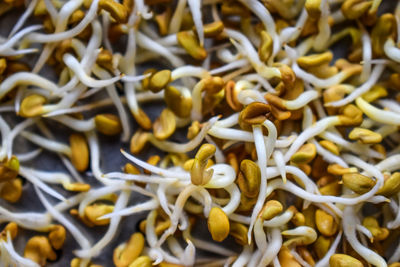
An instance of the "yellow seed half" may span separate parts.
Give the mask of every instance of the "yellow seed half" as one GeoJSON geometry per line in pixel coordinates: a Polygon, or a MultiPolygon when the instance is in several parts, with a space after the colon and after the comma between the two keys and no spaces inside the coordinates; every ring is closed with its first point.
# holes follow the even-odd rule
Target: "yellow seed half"
{"type": "Polygon", "coordinates": [[[376,182],[372,179],[369,177],[362,175],[358,173],[347,173],[342,176],[343,182],[344,185],[353,191],[358,194],[363,194],[371,190],[371,188],[375,186],[376,182]]]}
{"type": "Polygon", "coordinates": [[[119,134],[122,130],[122,126],[120,120],[116,115],[110,114],[100,114],[95,116],[95,124],[98,131],[105,135],[109,135],[110,136],[119,134]]]}
{"type": "Polygon", "coordinates": [[[349,133],[349,139],[354,140],[359,140],[361,143],[366,144],[376,144],[381,142],[382,140],[382,136],[378,133],[372,131],[368,129],[356,127],[349,133]]]}
{"type": "Polygon", "coordinates": [[[258,166],[255,162],[246,159],[241,162],[240,167],[240,171],[238,175],[237,182],[242,193],[246,195],[249,198],[253,198],[257,196],[258,194],[261,181],[261,174],[260,170],[258,166]]]}
{"type": "Polygon", "coordinates": [[[127,8],[123,5],[119,3],[112,0],[100,0],[98,5],[100,9],[103,9],[110,13],[111,17],[115,20],[120,23],[125,23],[127,20],[128,16],[128,12],[127,8]]]}
{"type": "Polygon", "coordinates": [[[338,225],[335,221],[332,215],[329,214],[322,210],[318,209],[315,213],[315,219],[316,225],[318,229],[324,236],[328,236],[328,237],[332,236],[336,233],[338,229],[338,225]]]}
{"type": "Polygon", "coordinates": [[[162,111],[159,118],[153,123],[153,132],[155,137],[160,140],[164,140],[168,138],[175,132],[176,126],[176,122],[174,113],[169,109],[167,108],[162,111]]]}
{"type": "Polygon", "coordinates": [[[389,197],[399,192],[400,190],[400,172],[394,172],[389,178],[385,180],[384,185],[380,188],[376,194],[383,195],[387,197],[389,197]]]}
{"type": "Polygon", "coordinates": [[[207,57],[207,53],[205,49],[201,46],[200,45],[196,35],[191,31],[185,31],[177,33],[177,38],[179,45],[183,47],[189,55],[198,60],[203,60],[207,57]]]}
{"type": "Polygon", "coordinates": [[[282,205],[279,201],[275,200],[269,200],[264,206],[261,212],[260,213],[260,217],[264,220],[269,220],[275,217],[275,216],[279,214],[283,211],[283,207],[282,205]]]}
{"type": "Polygon", "coordinates": [[[71,150],[71,161],[74,166],[79,172],[83,172],[84,171],[88,168],[89,162],[89,151],[86,139],[82,134],[73,133],[75,134],[71,134],[69,139],[71,150]]]}
{"type": "Polygon", "coordinates": [[[26,97],[22,100],[20,108],[19,115],[23,117],[33,117],[41,115],[43,112],[43,104],[47,101],[45,97],[37,94],[33,94],[26,97]]]}
{"type": "Polygon", "coordinates": [[[312,161],[315,158],[316,154],[316,146],[313,144],[309,143],[304,145],[296,152],[296,153],[292,155],[291,160],[293,163],[300,164],[308,163],[312,161]]]}
{"type": "Polygon", "coordinates": [[[229,235],[230,229],[230,225],[228,217],[222,209],[218,207],[213,207],[210,212],[208,219],[208,229],[214,241],[221,242],[229,235]]]}
{"type": "Polygon", "coordinates": [[[358,260],[348,255],[342,254],[335,254],[333,255],[332,255],[329,261],[330,267],[363,267],[363,264],[358,260]]]}

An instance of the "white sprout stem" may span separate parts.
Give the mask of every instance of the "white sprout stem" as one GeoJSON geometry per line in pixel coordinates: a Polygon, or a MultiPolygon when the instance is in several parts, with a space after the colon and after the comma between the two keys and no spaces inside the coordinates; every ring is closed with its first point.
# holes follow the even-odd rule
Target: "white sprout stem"
{"type": "Polygon", "coordinates": [[[376,151],[371,149],[368,147],[361,144],[349,142],[340,136],[334,133],[327,131],[324,132],[318,135],[322,137],[327,140],[331,141],[336,144],[340,145],[344,150],[348,150],[353,152],[357,154],[361,154],[376,158],[382,158],[382,155],[376,151]]]}
{"type": "Polygon", "coordinates": [[[399,261],[400,259],[400,243],[396,248],[394,252],[390,258],[389,257],[388,263],[394,263],[399,261]]]}
{"type": "Polygon", "coordinates": [[[342,232],[340,231],[337,235],[334,241],[329,249],[323,258],[322,258],[316,263],[315,267],[324,267],[329,266],[329,262],[330,258],[335,252],[338,246],[342,236],[342,232]]]}
{"type": "MultiPolygon", "coordinates": [[[[293,212],[288,210],[286,211],[280,215],[278,215],[273,218],[269,220],[265,220],[263,223],[264,228],[265,227],[280,227],[284,225],[290,221],[293,216],[293,212]]],[[[229,218],[234,221],[249,225],[252,218],[234,213],[229,215],[229,218]]]]}
{"type": "Polygon", "coordinates": [[[311,267],[311,265],[302,258],[293,247],[290,251],[290,252],[295,260],[299,263],[300,263],[301,266],[307,267],[311,267]]]}
{"type": "MultiPolygon", "coordinates": [[[[101,239],[95,244],[89,248],[84,248],[80,250],[74,252],[76,255],[82,258],[90,258],[98,256],[103,248],[108,245],[115,235],[121,220],[121,216],[115,216],[110,219],[109,227],[107,231],[101,239]]],[[[118,211],[126,206],[129,200],[130,192],[129,190],[123,190],[117,200],[115,204],[114,210],[118,211]]]]}
{"type": "Polygon", "coordinates": [[[357,97],[356,102],[357,106],[370,118],[375,121],[386,124],[395,125],[400,125],[400,114],[390,111],[379,109],[370,104],[361,97],[357,97]]]}
{"type": "Polygon", "coordinates": [[[188,4],[192,15],[196,30],[197,35],[199,39],[200,46],[203,46],[204,44],[204,35],[202,18],[201,7],[201,0],[188,0],[188,4]]]}
{"type": "Polygon", "coordinates": [[[26,49],[22,49],[18,50],[8,49],[1,51],[0,55],[3,56],[7,57],[16,56],[24,55],[29,54],[37,53],[38,51],[38,49],[36,48],[28,48],[26,49]]]}
{"type": "Polygon", "coordinates": [[[368,78],[371,74],[371,69],[372,51],[372,47],[371,39],[368,33],[365,29],[363,29],[362,36],[362,40],[363,52],[362,57],[363,55],[363,69],[361,74],[360,75],[360,81],[362,82],[366,82],[368,78]]]}
{"type": "Polygon", "coordinates": [[[396,45],[393,39],[392,38],[388,38],[384,45],[384,51],[387,56],[394,61],[399,62],[400,62],[400,49],[396,47],[396,45]]]}
{"type": "Polygon", "coordinates": [[[202,99],[203,99],[202,95],[202,91],[204,87],[205,83],[205,80],[200,80],[194,87],[192,91],[192,102],[191,119],[194,121],[201,121],[202,119],[202,99]]]}
{"type": "Polygon", "coordinates": [[[244,267],[248,263],[252,256],[253,252],[253,246],[251,245],[245,245],[243,248],[242,252],[240,254],[232,265],[232,267],[244,267]]]}
{"type": "Polygon", "coordinates": [[[119,80],[122,78],[119,76],[112,78],[104,80],[96,80],[86,74],[84,69],[83,67],[76,58],[71,55],[67,53],[63,56],[63,60],[66,65],[72,70],[82,83],[89,87],[105,87],[113,84],[119,80]]]}
{"type": "Polygon", "coordinates": [[[53,3],[49,0],[44,0],[45,5],[48,13],[49,13],[50,17],[51,20],[53,24],[56,24],[57,20],[59,17],[58,13],[53,3]]]}
{"type": "Polygon", "coordinates": [[[344,215],[342,219],[343,227],[345,236],[347,240],[355,251],[367,261],[367,262],[379,267],[386,267],[387,265],[385,260],[380,256],[376,253],[370,249],[362,245],[357,238],[356,233],[356,229],[355,229],[357,222],[355,216],[354,207],[350,206],[346,206],[344,210],[344,215]]]}
{"type": "Polygon", "coordinates": [[[340,120],[335,116],[330,116],[332,117],[327,117],[318,121],[313,125],[305,130],[298,136],[284,156],[285,162],[288,162],[293,154],[309,139],[325,131],[328,127],[339,124],[340,120]]]}
{"type": "Polygon", "coordinates": [[[327,150],[320,145],[315,139],[312,139],[311,142],[313,144],[316,146],[317,153],[323,157],[323,159],[329,163],[334,163],[338,164],[343,167],[348,168],[348,164],[340,157],[327,150]]]}
{"type": "Polygon", "coordinates": [[[53,218],[60,222],[64,227],[68,229],[68,230],[75,239],[80,246],[84,249],[88,249],[92,246],[91,245],[89,241],[77,227],[67,219],[58,211],[54,208],[44,196],[40,190],[35,186],[35,190],[40,200],[49,213],[53,216],[53,218]]]}
{"type": "Polygon", "coordinates": [[[306,106],[303,111],[302,128],[304,130],[312,126],[313,122],[313,113],[310,107],[306,106]]]}
{"type": "Polygon", "coordinates": [[[190,179],[190,174],[186,172],[182,171],[180,172],[165,170],[161,168],[155,166],[141,160],[129,154],[123,150],[121,148],[121,153],[128,159],[143,168],[150,171],[150,172],[163,176],[175,177],[179,179],[190,179]]]}
{"type": "Polygon", "coordinates": [[[114,192],[122,190],[131,190],[150,197],[154,197],[154,194],[151,193],[142,188],[140,189],[136,186],[131,185],[129,186],[124,182],[117,184],[99,188],[97,189],[92,189],[86,193],[85,194],[85,199],[84,199],[80,201],[79,202],[78,212],[80,216],[84,216],[84,212],[86,207],[90,204],[98,199],[101,199],[114,192]]]}
{"type": "MultiPolygon", "coordinates": [[[[240,80],[241,79],[243,79],[247,81],[260,83],[264,89],[271,93],[275,94],[277,93],[276,91],[265,78],[257,74],[248,74],[241,76],[240,80]]],[[[235,88],[237,84],[238,83],[236,83],[235,88]]]]}
{"type": "Polygon", "coordinates": [[[0,222],[5,222],[14,221],[20,226],[24,228],[29,229],[40,231],[42,231],[48,228],[48,226],[51,222],[51,216],[41,213],[26,212],[20,213],[13,213],[2,207],[0,207],[0,222]]]}
{"type": "Polygon", "coordinates": [[[179,30],[182,22],[184,10],[186,5],[187,0],[179,0],[175,9],[175,11],[172,17],[170,22],[169,27],[168,33],[170,34],[177,33],[179,30]]]}
{"type": "Polygon", "coordinates": [[[30,172],[41,180],[47,183],[51,183],[56,184],[58,183],[63,184],[69,184],[71,181],[71,177],[68,175],[64,173],[60,172],[50,172],[42,171],[34,169],[30,169],[26,168],[27,171],[31,171],[30,172]]]}
{"type": "Polygon", "coordinates": [[[148,74],[144,74],[146,75],[140,75],[134,76],[126,75],[121,78],[122,81],[127,82],[138,82],[152,75],[148,74]]]}
{"type": "Polygon", "coordinates": [[[398,113],[400,113],[400,106],[398,102],[393,100],[383,99],[377,101],[378,104],[385,108],[387,108],[392,111],[398,113]]]}
{"type": "Polygon", "coordinates": [[[210,70],[209,74],[212,75],[214,75],[228,71],[233,69],[245,67],[249,65],[249,64],[248,60],[244,59],[233,59],[233,62],[231,62],[227,64],[217,68],[210,70]]]}
{"type": "Polygon", "coordinates": [[[64,196],[61,195],[61,194],[54,190],[46,184],[43,182],[27,168],[20,166],[19,173],[21,175],[34,185],[37,186],[45,192],[50,195],[59,200],[64,201],[66,200],[64,196]]]}
{"type": "MultiPolygon", "coordinates": [[[[232,140],[246,142],[254,142],[254,138],[252,133],[246,131],[229,128],[223,128],[215,125],[206,133],[210,135],[221,139],[230,140],[232,140]]],[[[283,148],[287,147],[291,144],[292,144],[295,139],[294,135],[290,137],[286,140],[276,140],[276,148],[283,148]]],[[[267,141],[267,137],[263,137],[265,142],[267,141]]]]}
{"type": "Polygon", "coordinates": [[[160,38],[157,33],[155,33],[153,29],[152,29],[146,25],[146,27],[142,30],[146,29],[146,34],[150,35],[150,31],[157,39],[157,43],[161,44],[164,46],[169,46],[167,47],[175,46],[179,43],[178,42],[176,34],[169,34],[165,36],[160,38]]]}
{"type": "MultiPolygon", "coordinates": [[[[83,112],[106,106],[112,105],[113,104],[112,99],[107,98],[97,101],[99,102],[79,106],[68,108],[63,108],[56,110],[55,110],[44,115],[46,117],[54,116],[73,113],[82,112],[83,112]]],[[[137,94],[137,101],[140,102],[146,102],[150,101],[159,100],[163,98],[163,92],[157,93],[158,94],[154,94],[151,92],[145,92],[143,93],[137,94]]],[[[127,102],[125,97],[120,97],[120,99],[123,104],[127,102]]],[[[7,107],[8,111],[9,107],[7,107]]]]}
{"type": "Polygon", "coordinates": [[[6,155],[6,153],[5,153],[8,149],[9,145],[7,141],[8,138],[10,134],[11,130],[6,121],[0,116],[0,130],[2,139],[2,143],[1,150],[2,152],[0,156],[0,160],[3,160],[6,155]]]}
{"type": "Polygon", "coordinates": [[[250,260],[247,265],[249,267],[256,267],[258,262],[259,262],[262,256],[262,251],[258,249],[253,253],[253,254],[250,260]]]}
{"type": "Polygon", "coordinates": [[[213,117],[202,127],[201,131],[197,134],[195,138],[184,144],[168,141],[161,141],[157,139],[152,135],[150,135],[149,140],[153,145],[162,150],[168,152],[181,153],[185,153],[191,151],[197,147],[202,142],[206,135],[207,134],[218,119],[218,117],[213,117]]]}
{"type": "Polygon", "coordinates": [[[157,242],[156,246],[158,247],[162,245],[166,239],[168,237],[174,233],[178,225],[178,221],[181,214],[183,210],[184,204],[187,200],[194,192],[198,190],[198,187],[193,185],[189,185],[181,192],[176,200],[174,207],[172,216],[170,218],[171,222],[171,226],[166,230],[157,242]]]}
{"type": "Polygon", "coordinates": [[[227,117],[217,121],[216,123],[215,121],[215,126],[217,127],[221,127],[228,128],[232,127],[238,124],[239,114],[240,116],[239,112],[237,112],[227,117]]]}
{"type": "Polygon", "coordinates": [[[267,241],[267,237],[265,231],[264,232],[263,222],[262,218],[258,216],[255,222],[254,227],[254,239],[258,249],[264,253],[267,249],[268,246],[267,241]]]}
{"type": "Polygon", "coordinates": [[[29,161],[36,158],[42,151],[42,149],[35,149],[35,150],[28,152],[20,154],[16,154],[17,159],[18,157],[19,162],[24,162],[29,161]]]}
{"type": "Polygon", "coordinates": [[[275,55],[279,51],[280,47],[280,41],[279,37],[276,32],[276,28],[274,19],[273,18],[268,10],[261,2],[254,0],[240,0],[240,2],[246,6],[248,8],[261,20],[268,32],[270,34],[273,41],[273,49],[272,54],[275,55]]]}
{"type": "Polygon", "coordinates": [[[373,236],[372,234],[367,228],[360,224],[357,224],[356,226],[356,230],[361,233],[365,235],[367,237],[372,241],[373,241],[373,236]]]}
{"type": "MultiPolygon", "coordinates": [[[[400,32],[400,4],[398,3],[397,5],[394,14],[395,12],[395,16],[397,27],[397,32],[400,32]]],[[[400,42],[400,37],[398,34],[397,36],[397,44],[399,44],[400,42]]]]}
{"type": "Polygon", "coordinates": [[[120,182],[117,181],[113,181],[109,179],[105,179],[105,177],[103,177],[103,172],[101,171],[100,164],[100,149],[99,144],[96,133],[93,130],[88,132],[87,131],[86,136],[88,141],[90,152],[90,159],[91,169],[95,178],[100,182],[105,185],[113,185],[120,182]]]}
{"type": "Polygon", "coordinates": [[[238,40],[240,43],[240,45],[236,43],[236,48],[238,48],[248,59],[256,71],[262,76],[268,79],[274,77],[280,77],[281,75],[280,71],[274,67],[267,67],[260,59],[255,49],[248,39],[240,32],[228,29],[225,29],[225,31],[228,35],[234,41],[233,43],[235,44],[234,40],[238,40]]]}
{"type": "Polygon", "coordinates": [[[14,112],[16,110],[13,105],[4,105],[0,107],[0,113],[10,112],[14,112]]]}
{"type": "Polygon", "coordinates": [[[31,14],[36,6],[38,0],[32,0],[27,7],[24,12],[20,17],[17,22],[9,33],[8,38],[12,37],[25,23],[28,18],[31,14]]]}
{"type": "MultiPolygon", "coordinates": [[[[175,257],[181,257],[184,252],[183,248],[181,246],[178,241],[177,241],[175,237],[171,236],[166,240],[169,249],[175,257]]],[[[187,238],[184,239],[187,240],[187,238]]]]}
{"type": "MultiPolygon", "coordinates": [[[[295,26],[293,27],[288,27],[284,29],[280,32],[280,38],[281,44],[289,43],[290,42],[297,39],[301,33],[302,29],[303,29],[308,17],[308,14],[305,8],[303,8],[295,26]]],[[[302,2],[298,2],[299,5],[302,2]]]]}
{"type": "Polygon", "coordinates": [[[229,216],[231,214],[236,210],[240,203],[241,193],[238,187],[235,183],[232,183],[232,184],[225,188],[225,189],[230,195],[230,200],[228,204],[222,208],[223,212],[229,216]]]}
{"type": "Polygon", "coordinates": [[[355,205],[360,203],[364,201],[368,201],[374,203],[386,202],[386,198],[381,196],[377,196],[371,197],[369,192],[365,194],[358,197],[354,197],[350,198],[343,197],[329,196],[313,194],[306,191],[289,181],[285,185],[281,179],[275,179],[269,183],[267,190],[267,195],[271,194],[273,190],[278,189],[282,189],[291,193],[299,197],[312,202],[323,203],[329,202],[338,203],[346,205],[355,205]]]}
{"type": "MultiPolygon", "coordinates": [[[[248,241],[250,245],[252,237],[252,233],[254,225],[256,222],[257,217],[263,206],[266,198],[267,178],[266,165],[267,167],[267,152],[265,148],[265,145],[262,130],[262,126],[258,125],[254,125],[253,128],[254,141],[256,149],[258,160],[258,165],[260,169],[261,173],[261,177],[260,190],[258,196],[257,201],[253,209],[251,217],[251,221],[248,232],[248,241]]],[[[268,133],[271,135],[271,132],[268,133]]]]}
{"type": "MultiPolygon", "coordinates": [[[[64,4],[60,10],[59,15],[50,0],[44,0],[49,13],[53,23],[55,26],[54,34],[55,33],[63,32],[67,26],[68,20],[72,13],[80,7],[83,1],[79,0],[80,1],[70,1],[64,4]]],[[[42,68],[50,56],[57,46],[57,43],[47,43],[44,47],[39,58],[36,62],[34,67],[32,71],[37,74],[42,68]]]]}
{"type": "Polygon", "coordinates": [[[377,168],[375,166],[364,161],[358,157],[348,154],[343,154],[343,159],[349,163],[354,165],[365,170],[368,174],[374,176],[376,179],[376,185],[371,189],[369,193],[373,192],[375,193],[384,183],[384,178],[382,172],[377,168]]]}
{"type": "Polygon", "coordinates": [[[213,170],[213,174],[210,180],[207,184],[204,185],[205,188],[225,188],[233,183],[236,178],[236,174],[235,171],[230,165],[226,164],[215,164],[208,168],[213,170]]]}
{"type": "Polygon", "coordinates": [[[285,107],[289,110],[296,110],[301,108],[305,106],[310,102],[318,98],[319,94],[318,91],[313,91],[315,90],[311,91],[307,91],[298,96],[299,97],[294,100],[287,100],[283,103],[285,107]]]}
{"type": "Polygon", "coordinates": [[[49,91],[50,92],[55,92],[58,90],[58,86],[54,83],[49,80],[42,77],[36,74],[35,74],[28,72],[19,72],[10,76],[3,81],[2,82],[0,86],[0,99],[1,99],[9,92],[14,88],[19,85],[37,86],[44,89],[49,91]]]}
{"type": "Polygon", "coordinates": [[[322,0],[320,6],[321,14],[320,18],[318,22],[318,31],[319,29],[317,36],[315,37],[314,48],[315,50],[320,51],[326,48],[327,45],[331,34],[331,28],[328,21],[329,19],[329,4],[327,0],[322,0]]]}
{"type": "Polygon", "coordinates": [[[15,126],[14,127],[10,132],[8,136],[3,139],[6,139],[7,145],[8,145],[6,150],[3,150],[4,146],[2,148],[0,154],[0,158],[3,158],[4,154],[2,153],[6,153],[7,157],[10,158],[11,158],[12,154],[13,142],[14,139],[21,131],[30,126],[34,123],[34,120],[30,119],[27,119],[20,123],[15,126]]]}
{"type": "MultiPolygon", "coordinates": [[[[238,95],[238,99],[240,103],[244,105],[248,105],[254,102],[259,102],[266,103],[266,101],[264,98],[262,93],[256,90],[257,87],[260,87],[258,86],[254,86],[253,88],[249,89],[241,90],[238,95]]],[[[239,80],[238,84],[240,82],[239,80]]]]}
{"type": "Polygon", "coordinates": [[[172,213],[168,206],[168,202],[166,194],[167,187],[171,185],[170,184],[164,183],[163,184],[159,184],[156,190],[158,201],[161,207],[168,216],[171,216],[172,214],[172,213]]]}
{"type": "Polygon", "coordinates": [[[379,64],[381,65],[376,65],[371,74],[368,80],[359,87],[354,90],[354,91],[344,98],[340,100],[332,102],[327,103],[326,106],[337,107],[345,105],[351,102],[357,98],[360,98],[361,95],[367,92],[371,89],[373,85],[375,85],[382,73],[385,68],[385,64],[379,64]]]}
{"type": "Polygon", "coordinates": [[[135,87],[134,84],[129,82],[130,83],[125,83],[125,87],[124,89],[128,105],[128,106],[130,110],[133,114],[139,114],[139,106],[137,102],[135,91],[135,87]]]}
{"type": "MultiPolygon", "coordinates": [[[[111,179],[116,178],[126,180],[141,182],[148,183],[153,183],[157,184],[166,183],[171,184],[169,183],[174,183],[179,181],[177,178],[163,177],[158,176],[154,177],[155,176],[139,175],[134,175],[117,172],[112,172],[104,175],[102,176],[105,178],[111,179]]],[[[186,179],[188,183],[188,181],[190,180],[186,179]]]]}
{"type": "Polygon", "coordinates": [[[302,79],[307,82],[312,84],[316,87],[321,88],[326,88],[339,84],[346,79],[349,75],[344,71],[338,73],[328,78],[324,79],[317,78],[317,77],[312,74],[308,73],[300,68],[296,62],[294,62],[292,66],[292,70],[295,72],[296,76],[302,79]]]}
{"type": "Polygon", "coordinates": [[[396,154],[394,155],[382,160],[382,161],[375,165],[376,168],[381,171],[386,171],[391,172],[396,170],[400,168],[400,154],[396,154]]]}
{"type": "Polygon", "coordinates": [[[133,206],[121,209],[107,214],[100,217],[99,220],[107,219],[116,217],[127,216],[137,213],[145,211],[153,210],[158,208],[160,204],[158,200],[156,199],[152,199],[145,202],[137,204],[133,206]]]}
{"type": "Polygon", "coordinates": [[[3,258],[10,256],[11,257],[11,261],[13,261],[16,266],[35,267],[39,267],[40,265],[30,259],[20,256],[15,250],[12,244],[11,239],[9,232],[7,232],[7,241],[2,240],[0,244],[1,252],[2,263],[6,266],[8,266],[7,262],[8,261],[3,258]]]}
{"type": "Polygon", "coordinates": [[[196,248],[193,242],[190,241],[192,240],[186,240],[187,244],[188,244],[185,249],[182,256],[181,257],[181,262],[190,266],[193,266],[195,262],[195,258],[196,248]]]}
{"type": "Polygon", "coordinates": [[[97,13],[98,5],[99,0],[93,0],[89,9],[84,18],[73,28],[67,31],[52,34],[32,33],[27,36],[26,39],[31,42],[46,43],[57,42],[71,38],[77,35],[83,31],[94,19],[97,13]]]}
{"type": "MultiPolygon", "coordinates": [[[[119,117],[121,121],[122,127],[123,130],[121,139],[123,142],[127,142],[129,140],[130,136],[130,129],[128,115],[119,97],[114,84],[113,85],[107,86],[106,89],[108,94],[114,103],[115,106],[118,112],[119,117]]],[[[104,78],[110,78],[111,76],[104,70],[99,68],[94,70],[94,74],[99,74],[99,77],[104,78]]]]}
{"type": "Polygon", "coordinates": [[[174,264],[182,264],[182,262],[178,259],[177,258],[172,256],[168,253],[163,250],[163,249],[159,247],[154,247],[156,248],[146,249],[146,247],[144,251],[154,262],[152,263],[157,264],[161,263],[164,259],[167,262],[174,264]]]}
{"type": "Polygon", "coordinates": [[[187,65],[188,66],[184,66],[174,69],[171,73],[171,79],[172,81],[177,80],[184,77],[196,77],[202,79],[210,76],[210,73],[205,69],[204,68],[195,66],[187,65]]]}
{"type": "Polygon", "coordinates": [[[180,58],[176,56],[172,53],[166,48],[159,44],[155,41],[143,34],[139,32],[138,31],[136,36],[138,45],[143,48],[151,51],[164,57],[168,60],[169,60],[171,64],[175,67],[179,67],[184,65],[184,62],[180,58]]]}
{"type": "Polygon", "coordinates": [[[72,176],[77,182],[84,183],[84,182],[81,176],[77,170],[76,169],[71,162],[71,160],[65,156],[59,154],[59,156],[62,162],[66,168],[70,173],[72,176]]]}
{"type": "Polygon", "coordinates": [[[223,256],[232,256],[236,254],[234,252],[223,247],[219,246],[214,243],[202,240],[197,238],[191,237],[188,239],[194,244],[196,248],[200,249],[214,253],[216,253],[223,256]]]}
{"type": "Polygon", "coordinates": [[[50,140],[41,136],[25,131],[23,131],[19,134],[33,143],[41,147],[51,151],[64,154],[68,156],[72,156],[71,148],[68,146],[64,144],[60,143],[56,141],[50,140]]]}
{"type": "Polygon", "coordinates": [[[43,28],[43,26],[41,25],[34,25],[27,27],[20,31],[12,37],[10,38],[5,42],[1,44],[0,45],[0,54],[4,51],[11,48],[24,36],[27,34],[32,32],[43,28]]]}
{"type": "Polygon", "coordinates": [[[61,123],[72,129],[76,131],[83,132],[90,131],[94,129],[95,129],[95,125],[94,118],[87,120],[82,120],[76,119],[72,117],[64,115],[49,117],[51,119],[61,123]]]}
{"type": "MultiPolygon", "coordinates": [[[[400,225],[400,217],[399,206],[393,201],[391,201],[390,204],[392,208],[394,215],[395,213],[395,218],[391,221],[387,222],[387,227],[390,229],[395,229],[399,227],[400,225]]],[[[397,193],[397,198],[399,202],[400,200],[400,193],[397,193]]]]}
{"type": "Polygon", "coordinates": [[[302,244],[308,244],[312,243],[316,240],[318,235],[314,228],[307,226],[299,226],[293,229],[282,231],[282,235],[289,238],[283,245],[288,247],[290,243],[291,244],[297,245],[295,240],[292,244],[291,236],[294,240],[302,239],[302,244]]]}

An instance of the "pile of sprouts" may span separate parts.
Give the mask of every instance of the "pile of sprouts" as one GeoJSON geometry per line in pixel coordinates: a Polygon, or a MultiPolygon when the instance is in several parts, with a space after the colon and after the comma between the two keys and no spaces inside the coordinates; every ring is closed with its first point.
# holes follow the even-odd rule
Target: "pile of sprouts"
{"type": "Polygon", "coordinates": [[[0,4],[0,20],[3,26],[0,38],[0,223],[0,265],[34,267],[68,262],[72,267],[103,266],[131,267],[148,266],[281,266],[285,267],[334,266],[400,266],[400,2],[375,0],[17,0],[2,0],[0,4]],[[122,153],[124,160],[105,171],[104,149],[111,142],[119,145],[108,152],[114,155],[122,153]],[[37,201],[39,211],[23,206],[29,201],[37,201]],[[42,155],[50,155],[51,160],[39,160],[42,155]],[[105,255],[109,255],[109,261],[101,265],[105,255]],[[128,230],[123,225],[138,224],[128,230]]]}

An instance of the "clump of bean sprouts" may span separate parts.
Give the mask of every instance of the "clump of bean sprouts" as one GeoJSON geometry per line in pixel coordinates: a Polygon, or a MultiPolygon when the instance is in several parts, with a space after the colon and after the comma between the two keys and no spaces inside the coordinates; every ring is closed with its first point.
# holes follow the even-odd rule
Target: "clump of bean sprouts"
{"type": "Polygon", "coordinates": [[[400,2],[372,0],[234,0],[131,0],[76,0],[8,0],[0,3],[0,18],[2,25],[13,24],[0,30],[0,223],[0,266],[43,266],[51,262],[78,267],[112,266],[123,267],[152,266],[358,266],[400,266],[400,48],[400,2]],[[123,159],[119,164],[106,167],[108,161],[121,152],[123,159]],[[36,197],[38,210],[22,206],[36,197]],[[104,149],[114,143],[110,156],[104,149]],[[128,229],[123,225],[137,225],[136,230],[128,229]],[[89,227],[102,234],[92,235],[89,227]],[[7,21],[17,15],[15,24],[7,21]],[[28,230],[34,233],[31,237],[25,236],[28,230]]]}

